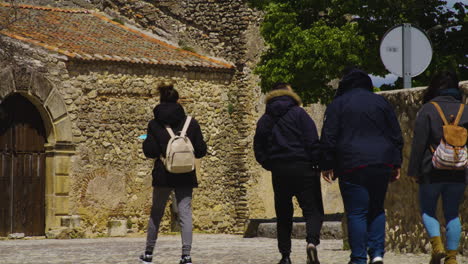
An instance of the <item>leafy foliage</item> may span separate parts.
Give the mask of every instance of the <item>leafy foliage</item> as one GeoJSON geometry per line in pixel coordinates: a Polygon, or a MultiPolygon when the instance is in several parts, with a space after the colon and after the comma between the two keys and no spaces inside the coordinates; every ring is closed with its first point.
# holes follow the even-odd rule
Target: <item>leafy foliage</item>
{"type": "MultiPolygon", "coordinates": [[[[340,73],[343,68],[350,65],[360,65],[365,71],[382,77],[388,73],[380,60],[379,49],[381,38],[388,29],[397,24],[404,23],[412,23],[427,31],[432,41],[434,52],[432,63],[424,73],[413,79],[413,86],[426,85],[435,71],[443,69],[452,69],[457,71],[461,79],[468,79],[468,17],[466,11],[468,5],[459,2],[451,9],[447,9],[445,0],[371,0],[367,1],[351,0],[250,0],[251,5],[265,11],[266,14],[262,25],[261,32],[269,48],[263,55],[256,71],[262,78],[261,86],[264,91],[269,90],[272,84],[277,81],[290,82],[306,103],[321,101],[326,103],[331,97],[332,91],[329,85],[330,81],[340,77],[340,73]]],[[[400,88],[402,81],[398,80],[395,87],[382,87],[382,89],[400,88]]]]}

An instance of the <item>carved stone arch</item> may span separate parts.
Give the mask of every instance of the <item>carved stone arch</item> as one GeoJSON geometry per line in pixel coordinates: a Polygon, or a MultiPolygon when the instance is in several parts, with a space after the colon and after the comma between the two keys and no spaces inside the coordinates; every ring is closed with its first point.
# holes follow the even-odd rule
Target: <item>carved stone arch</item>
{"type": "Polygon", "coordinates": [[[72,133],[72,124],[68,114],[66,105],[60,93],[52,82],[46,78],[42,72],[23,67],[19,68],[7,67],[0,71],[0,105],[9,95],[20,94],[26,98],[35,105],[41,116],[46,130],[47,142],[45,145],[46,153],[46,186],[45,192],[46,198],[45,203],[46,231],[60,227],[62,217],[70,215],[69,204],[69,192],[70,188],[69,179],[71,158],[75,152],[72,133]]]}

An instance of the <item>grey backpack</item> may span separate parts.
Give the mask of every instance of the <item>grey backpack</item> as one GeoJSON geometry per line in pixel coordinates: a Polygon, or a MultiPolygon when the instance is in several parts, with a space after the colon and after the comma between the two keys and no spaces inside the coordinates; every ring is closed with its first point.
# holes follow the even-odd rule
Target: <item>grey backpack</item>
{"type": "Polygon", "coordinates": [[[165,127],[171,137],[167,145],[166,154],[166,158],[161,157],[167,171],[173,173],[187,173],[193,171],[195,168],[195,160],[194,149],[192,144],[186,133],[191,120],[191,116],[187,116],[187,117],[180,135],[176,135],[170,127],[166,125],[165,127]]]}

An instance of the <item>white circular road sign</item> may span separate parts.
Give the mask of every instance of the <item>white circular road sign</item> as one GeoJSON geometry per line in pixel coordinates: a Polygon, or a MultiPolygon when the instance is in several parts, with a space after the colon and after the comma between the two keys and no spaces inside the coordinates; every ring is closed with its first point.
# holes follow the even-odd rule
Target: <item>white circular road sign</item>
{"type": "Polygon", "coordinates": [[[432,46],[430,41],[424,31],[419,28],[412,25],[402,24],[394,27],[385,33],[380,45],[380,57],[386,69],[397,76],[404,77],[405,74],[412,77],[419,75],[429,66],[432,58],[432,46]]]}

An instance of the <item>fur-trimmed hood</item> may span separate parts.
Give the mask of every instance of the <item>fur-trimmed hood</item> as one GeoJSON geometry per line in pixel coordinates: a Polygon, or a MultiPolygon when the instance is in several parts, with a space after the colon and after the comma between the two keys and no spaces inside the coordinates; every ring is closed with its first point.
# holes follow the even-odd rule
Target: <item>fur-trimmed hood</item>
{"type": "Polygon", "coordinates": [[[280,90],[275,90],[268,93],[265,100],[266,104],[266,109],[265,113],[275,118],[281,117],[288,112],[291,108],[299,106],[302,103],[300,97],[295,93],[291,91],[282,89],[280,90]]]}
{"type": "Polygon", "coordinates": [[[302,101],[300,97],[295,92],[283,89],[277,89],[279,90],[274,90],[266,94],[265,103],[268,104],[270,100],[271,100],[277,97],[284,96],[288,96],[295,100],[299,106],[302,105],[302,101]]]}

